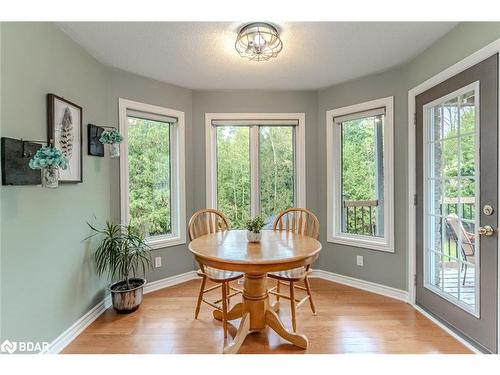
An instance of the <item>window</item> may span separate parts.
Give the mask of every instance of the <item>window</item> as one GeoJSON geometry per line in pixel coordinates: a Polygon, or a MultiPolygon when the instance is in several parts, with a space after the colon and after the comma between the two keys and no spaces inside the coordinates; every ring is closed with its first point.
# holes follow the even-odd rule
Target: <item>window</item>
{"type": "Polygon", "coordinates": [[[328,220],[328,241],[348,245],[393,252],[393,121],[392,114],[393,98],[389,97],[348,107],[327,111],[327,118],[328,220]]]}
{"type": "Polygon", "coordinates": [[[246,220],[260,214],[264,218],[267,228],[271,228],[276,215],[285,209],[296,206],[305,207],[304,154],[304,114],[273,114],[206,114],[207,144],[207,205],[223,211],[230,221],[232,228],[244,228],[246,220]]]}
{"type": "Polygon", "coordinates": [[[144,233],[151,248],[158,248],[185,243],[184,160],[184,113],[182,112],[123,99],[119,99],[120,131],[124,138],[120,165],[121,187],[121,214],[123,223],[129,223],[144,233]]]}

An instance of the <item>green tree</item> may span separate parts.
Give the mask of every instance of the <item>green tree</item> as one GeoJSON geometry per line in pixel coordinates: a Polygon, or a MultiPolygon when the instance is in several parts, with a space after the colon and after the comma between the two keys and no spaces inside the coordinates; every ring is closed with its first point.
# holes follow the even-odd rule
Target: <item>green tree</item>
{"type": "Polygon", "coordinates": [[[172,230],[171,223],[170,143],[170,124],[161,122],[129,117],[128,138],[129,182],[129,207],[132,225],[152,235],[170,234],[172,230]]]}
{"type": "Polygon", "coordinates": [[[248,127],[235,127],[228,126],[217,128],[217,206],[228,218],[233,228],[243,228],[245,224],[250,217],[250,159],[249,154],[250,140],[248,127]]]}
{"type": "Polygon", "coordinates": [[[260,140],[259,144],[260,148],[259,158],[260,178],[260,206],[261,214],[268,222],[280,212],[294,206],[294,182],[293,127],[273,127],[260,127],[260,140]]]}

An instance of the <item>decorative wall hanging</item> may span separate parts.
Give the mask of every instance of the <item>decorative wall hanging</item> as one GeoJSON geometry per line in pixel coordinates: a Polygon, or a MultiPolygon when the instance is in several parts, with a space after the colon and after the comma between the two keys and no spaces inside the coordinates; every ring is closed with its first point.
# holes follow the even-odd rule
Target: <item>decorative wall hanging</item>
{"type": "Polygon", "coordinates": [[[2,185],[41,185],[41,175],[40,171],[34,170],[29,167],[29,161],[43,145],[32,141],[28,141],[4,137],[1,137],[1,159],[2,181],[2,185]]]}
{"type": "Polygon", "coordinates": [[[107,128],[102,134],[100,138],[100,142],[104,144],[108,144],[109,146],[110,158],[116,158],[120,156],[120,147],[119,147],[123,140],[123,137],[119,133],[116,128],[106,127],[107,128]]]}
{"type": "Polygon", "coordinates": [[[54,146],[59,149],[68,162],[67,168],[60,171],[60,182],[70,182],[74,183],[83,182],[82,139],[82,107],[68,101],[61,97],[51,94],[47,94],[48,116],[48,140],[54,140],[54,146]]]}
{"type": "Polygon", "coordinates": [[[57,188],[60,177],[60,171],[68,169],[68,161],[63,152],[52,144],[48,146],[40,148],[29,162],[29,167],[32,169],[41,169],[41,183],[43,187],[50,188],[57,188]]]}
{"type": "Polygon", "coordinates": [[[99,140],[101,136],[104,131],[104,127],[97,126],[92,124],[88,124],[88,154],[92,156],[104,157],[104,145],[99,140]]]}

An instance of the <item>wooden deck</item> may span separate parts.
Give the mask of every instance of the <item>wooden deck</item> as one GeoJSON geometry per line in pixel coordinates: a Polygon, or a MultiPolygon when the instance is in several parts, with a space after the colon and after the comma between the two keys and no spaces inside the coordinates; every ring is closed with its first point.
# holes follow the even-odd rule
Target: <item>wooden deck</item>
{"type": "Polygon", "coordinates": [[[443,291],[464,302],[473,308],[475,307],[475,270],[472,266],[468,268],[466,275],[465,283],[463,284],[464,271],[461,271],[456,265],[456,263],[448,262],[450,263],[445,263],[444,270],[444,284],[443,291]]]}
{"type": "MultiPolygon", "coordinates": [[[[290,354],[317,353],[471,353],[468,349],[406,303],[320,279],[310,279],[318,316],[313,316],[306,303],[297,313],[298,331],[308,336],[309,348],[305,351],[289,344],[267,328],[262,332],[248,336],[241,348],[240,353],[286,353],[290,354]]],[[[136,312],[126,315],[116,314],[112,308],[108,309],[65,349],[65,353],[221,353],[224,341],[221,323],[212,318],[210,307],[203,306],[198,320],[194,320],[194,311],[199,285],[198,279],[168,288],[145,295],[143,304],[136,312]]],[[[290,324],[289,309],[287,303],[282,303],[279,314],[289,328],[290,324]]],[[[235,334],[239,320],[230,323],[230,336],[235,334]]]]}

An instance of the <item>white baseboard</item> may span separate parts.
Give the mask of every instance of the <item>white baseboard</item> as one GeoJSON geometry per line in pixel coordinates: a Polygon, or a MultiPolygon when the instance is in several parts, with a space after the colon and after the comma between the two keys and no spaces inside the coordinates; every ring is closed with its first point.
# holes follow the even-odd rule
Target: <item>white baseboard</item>
{"type": "Polygon", "coordinates": [[[310,277],[315,277],[320,278],[359,289],[378,294],[393,298],[404,302],[408,302],[408,292],[406,291],[394,288],[380,284],[334,273],[322,270],[313,269],[311,273],[310,277]]]}
{"type": "Polygon", "coordinates": [[[470,342],[466,340],[434,317],[420,307],[414,304],[409,301],[409,295],[407,291],[401,290],[375,283],[354,278],[321,270],[312,270],[311,277],[317,277],[370,292],[397,299],[410,304],[414,308],[423,315],[434,323],[440,328],[464,345],[474,353],[481,354],[481,350],[479,349],[470,342]]]}
{"type": "MultiPolygon", "coordinates": [[[[314,269],[311,273],[310,277],[320,278],[359,289],[385,296],[409,303],[408,292],[406,291],[367,281],[322,270],[314,269]]],[[[41,353],[45,354],[55,354],[59,353],[68,345],[86,328],[102,314],[105,310],[111,306],[111,298],[108,294],[106,298],[94,307],[64,332],[50,343],[47,351],[41,353]]],[[[144,288],[144,294],[153,292],[160,289],[176,285],[197,278],[197,271],[190,271],[182,274],[147,283],[144,288]]],[[[444,325],[438,320],[419,307],[410,303],[414,308],[468,348],[475,353],[482,353],[479,349],[444,325]]]]}
{"type": "MultiPolygon", "coordinates": [[[[107,295],[103,300],[95,306],[59,336],[49,344],[48,349],[40,353],[45,354],[55,354],[59,353],[75,339],[78,335],[101,315],[105,310],[111,306],[111,296],[107,295]]],[[[167,287],[197,278],[196,271],[190,271],[182,274],[151,282],[146,284],[144,288],[144,292],[145,294],[167,287]]]]}
{"type": "Polygon", "coordinates": [[[420,307],[415,304],[410,303],[410,305],[423,315],[434,323],[440,328],[451,336],[457,340],[469,349],[474,353],[479,354],[483,354],[482,351],[475,346],[470,342],[465,339],[456,333],[437,319],[426,311],[420,307]]]}
{"type": "Polygon", "coordinates": [[[59,336],[54,340],[50,343],[46,351],[42,351],[41,354],[55,354],[59,353],[81,333],[86,328],[100,316],[111,304],[111,299],[109,295],[103,300],[95,306],[71,326],[59,336]]]}
{"type": "Polygon", "coordinates": [[[194,279],[198,278],[197,272],[193,270],[182,274],[169,277],[155,281],[147,283],[144,288],[144,294],[150,293],[155,291],[161,289],[172,286],[194,279]]]}

